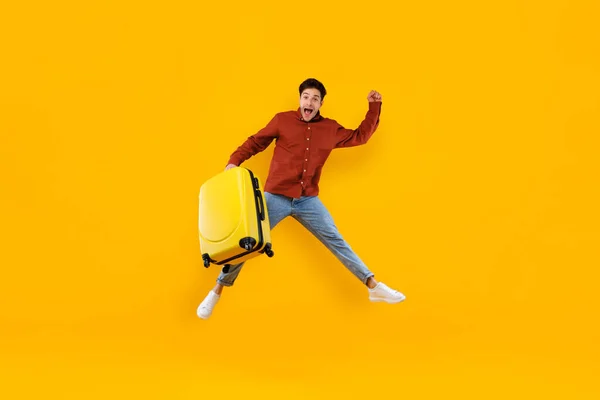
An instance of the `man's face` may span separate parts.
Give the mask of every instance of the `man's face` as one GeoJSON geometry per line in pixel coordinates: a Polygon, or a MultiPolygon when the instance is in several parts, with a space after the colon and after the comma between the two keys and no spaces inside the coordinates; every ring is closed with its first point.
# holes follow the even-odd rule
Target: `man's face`
{"type": "Polygon", "coordinates": [[[323,102],[321,98],[320,91],[313,88],[309,88],[304,90],[300,96],[300,109],[302,116],[305,121],[309,121],[315,117],[323,102]]]}

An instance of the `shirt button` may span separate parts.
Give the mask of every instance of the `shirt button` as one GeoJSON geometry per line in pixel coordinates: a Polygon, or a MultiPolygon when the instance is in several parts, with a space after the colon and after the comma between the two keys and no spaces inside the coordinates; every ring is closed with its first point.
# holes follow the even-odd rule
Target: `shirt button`
{"type": "Polygon", "coordinates": [[[306,158],[305,161],[308,161],[306,158]]]}
{"type": "Polygon", "coordinates": [[[309,150],[309,148],[306,148],[306,150],[309,150]]]}
{"type": "Polygon", "coordinates": [[[312,128],[308,127],[309,130],[312,128]]]}
{"type": "Polygon", "coordinates": [[[310,138],[305,139],[308,140],[310,140],[310,138]]]}

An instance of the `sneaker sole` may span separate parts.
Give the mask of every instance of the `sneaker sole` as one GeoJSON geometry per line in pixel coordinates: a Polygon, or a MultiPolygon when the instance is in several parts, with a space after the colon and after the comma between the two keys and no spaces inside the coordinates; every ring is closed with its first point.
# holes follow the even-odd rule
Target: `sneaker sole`
{"type": "Polygon", "coordinates": [[[390,300],[379,298],[370,298],[370,301],[373,302],[384,302],[390,304],[396,304],[401,302],[405,300],[407,298],[405,297],[395,300],[390,300]]]}

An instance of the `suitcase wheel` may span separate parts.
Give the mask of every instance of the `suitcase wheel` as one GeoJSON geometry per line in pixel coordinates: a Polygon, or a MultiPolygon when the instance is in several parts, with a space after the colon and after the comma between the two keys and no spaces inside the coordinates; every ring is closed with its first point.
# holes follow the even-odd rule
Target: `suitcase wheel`
{"type": "Polygon", "coordinates": [[[209,255],[205,253],[205,254],[202,255],[203,262],[205,267],[208,268],[210,265],[210,259],[209,255]]]}
{"type": "Polygon", "coordinates": [[[273,257],[274,253],[272,249],[271,248],[271,244],[269,243],[265,246],[265,250],[264,251],[266,255],[270,258],[271,257],[273,257]]]}
{"type": "Polygon", "coordinates": [[[245,250],[249,251],[254,248],[257,242],[256,243],[256,239],[249,237],[244,238],[240,239],[239,244],[240,247],[245,249],[245,250]]]}

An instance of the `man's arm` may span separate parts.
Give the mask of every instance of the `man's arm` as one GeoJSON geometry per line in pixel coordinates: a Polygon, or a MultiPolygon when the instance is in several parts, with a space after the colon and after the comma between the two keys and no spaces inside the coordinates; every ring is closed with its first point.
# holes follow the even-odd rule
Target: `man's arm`
{"type": "Polygon", "coordinates": [[[232,153],[228,162],[226,169],[241,165],[245,161],[260,152],[264,151],[279,134],[277,123],[278,116],[276,114],[269,123],[255,134],[251,136],[240,146],[232,153]]]}
{"type": "Polygon", "coordinates": [[[375,132],[379,124],[379,120],[381,112],[382,98],[381,94],[375,91],[371,91],[367,97],[369,106],[365,118],[357,129],[347,129],[340,125],[339,125],[335,134],[336,136],[336,148],[351,147],[365,144],[375,132]]]}

